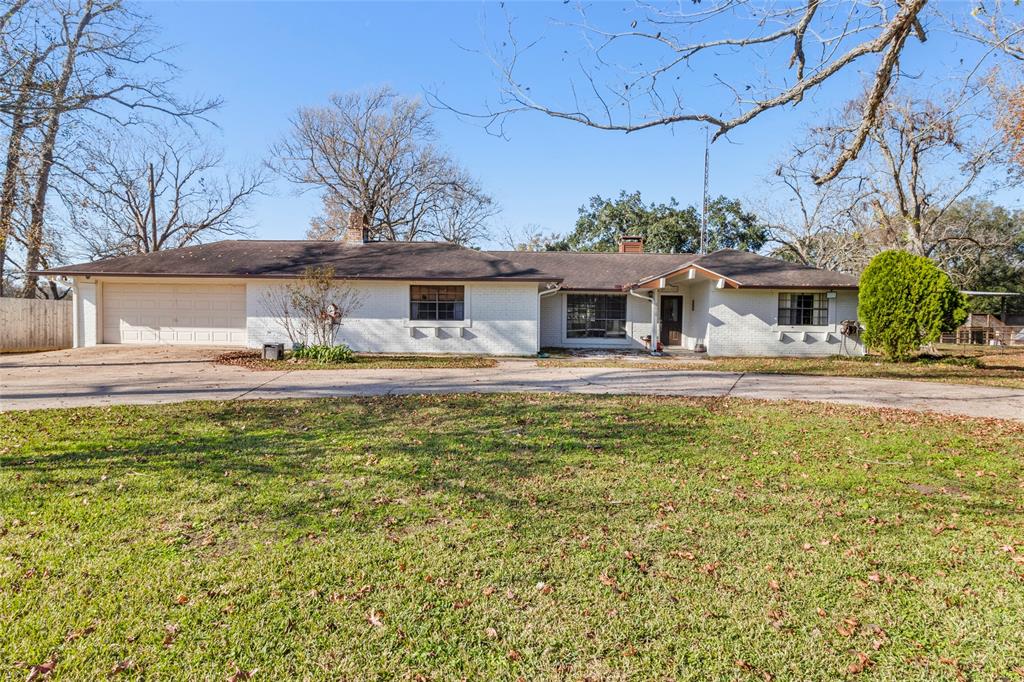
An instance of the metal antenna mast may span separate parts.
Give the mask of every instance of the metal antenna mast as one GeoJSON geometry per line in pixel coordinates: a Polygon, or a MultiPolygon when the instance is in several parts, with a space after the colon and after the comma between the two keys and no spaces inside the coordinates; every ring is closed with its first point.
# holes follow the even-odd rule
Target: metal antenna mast
{"type": "Polygon", "coordinates": [[[707,216],[709,200],[709,135],[708,128],[705,126],[705,143],[704,166],[703,191],[703,198],[701,218],[700,245],[700,254],[703,255],[707,253],[707,216]]]}

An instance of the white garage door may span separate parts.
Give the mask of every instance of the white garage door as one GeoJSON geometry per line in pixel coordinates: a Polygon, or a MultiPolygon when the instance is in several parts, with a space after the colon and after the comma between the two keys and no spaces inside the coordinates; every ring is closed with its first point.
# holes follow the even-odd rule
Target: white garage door
{"type": "Polygon", "coordinates": [[[150,344],[245,345],[246,340],[245,286],[213,284],[134,284],[104,283],[102,290],[103,343],[150,344]]]}

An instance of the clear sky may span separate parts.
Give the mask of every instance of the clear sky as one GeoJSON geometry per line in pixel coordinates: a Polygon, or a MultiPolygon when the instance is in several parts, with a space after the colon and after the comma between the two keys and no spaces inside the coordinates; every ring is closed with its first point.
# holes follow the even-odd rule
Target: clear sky
{"type": "MultiPolygon", "coordinates": [[[[470,52],[498,39],[505,22],[497,5],[474,2],[428,3],[310,3],[176,2],[151,2],[143,6],[161,28],[161,40],[178,46],[170,58],[184,70],[178,88],[184,93],[223,96],[226,105],[213,116],[220,127],[210,137],[224,147],[230,164],[261,163],[271,143],[286,131],[289,117],[297,106],[322,104],[330,94],[387,83],[404,94],[421,95],[430,88],[460,106],[477,109],[497,93],[497,83],[484,56],[470,52]]],[[[535,114],[516,115],[506,128],[508,139],[498,138],[444,110],[435,116],[444,146],[482,182],[503,208],[494,232],[536,223],[546,232],[571,230],[578,207],[594,194],[615,195],[620,189],[641,190],[646,200],[663,201],[674,195],[684,204],[700,202],[704,130],[693,124],[627,135],[597,131],[535,114]]],[[[850,74],[793,110],[772,112],[712,146],[711,192],[753,200],[764,194],[762,181],[803,125],[859,92],[859,74],[850,74]]],[[[557,93],[575,71],[571,59],[559,58],[565,29],[552,25],[551,18],[566,10],[561,3],[509,4],[522,36],[549,36],[530,75],[538,85],[557,93]]],[[[314,195],[297,196],[294,186],[277,180],[253,206],[254,236],[265,238],[301,238],[320,203],[314,195]]],[[[952,64],[974,49],[955,40],[933,26],[927,59],[947,59],[952,64]]],[[[751,66],[723,59],[723,74],[735,77],[751,66]]],[[[912,74],[916,49],[913,45],[905,61],[904,71],[912,74]]],[[[692,97],[702,97],[708,82],[693,82],[692,97]]],[[[607,17],[623,10],[615,4],[597,6],[607,17]]]]}

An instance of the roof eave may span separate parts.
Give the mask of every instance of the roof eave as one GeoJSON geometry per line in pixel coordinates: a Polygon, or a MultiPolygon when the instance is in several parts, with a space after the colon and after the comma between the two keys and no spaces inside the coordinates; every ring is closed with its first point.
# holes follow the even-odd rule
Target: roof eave
{"type": "Polygon", "coordinates": [[[795,290],[808,289],[818,290],[825,289],[834,289],[855,290],[859,289],[859,284],[755,284],[748,284],[741,287],[747,289],[795,290]]]}
{"type": "MultiPolygon", "coordinates": [[[[29,271],[36,276],[88,277],[146,277],[169,278],[229,279],[295,279],[302,276],[301,274],[269,274],[188,273],[106,272],[51,270],[29,271]]],[[[426,280],[449,281],[474,281],[517,282],[531,283],[538,282],[562,282],[564,278],[547,276],[539,277],[489,276],[483,277],[445,276],[358,276],[334,277],[339,280],[368,281],[422,281],[426,280]]]]}

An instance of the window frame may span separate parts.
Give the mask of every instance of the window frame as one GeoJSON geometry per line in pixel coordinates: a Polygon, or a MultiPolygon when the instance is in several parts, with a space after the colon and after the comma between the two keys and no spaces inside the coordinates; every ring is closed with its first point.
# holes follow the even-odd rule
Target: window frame
{"type": "Polygon", "coordinates": [[[628,298],[626,294],[603,292],[566,292],[564,299],[563,316],[564,323],[563,334],[565,341],[571,343],[589,342],[596,343],[610,342],[615,343],[628,343],[630,337],[628,325],[629,319],[628,298]],[[590,299],[589,303],[593,308],[593,316],[587,319],[586,328],[574,330],[572,318],[574,299],[590,299]],[[613,299],[621,305],[621,317],[609,315],[608,302],[613,299]],[[610,336],[607,323],[621,321],[621,332],[610,336]],[[599,322],[604,322],[606,328],[601,330],[595,325],[599,322]],[[595,331],[603,331],[603,335],[591,334],[595,331]],[[603,311],[599,307],[603,301],[605,305],[603,311]]]}
{"type": "Polygon", "coordinates": [[[465,326],[468,321],[467,288],[464,284],[410,284],[408,292],[408,322],[410,326],[465,326]],[[422,294],[432,290],[433,298],[416,298],[417,294],[422,294]],[[447,315],[442,315],[441,306],[451,307],[451,313],[447,315]],[[423,310],[429,310],[433,307],[433,315],[423,316],[423,310]]]}
{"type": "Polygon", "coordinates": [[[823,328],[829,326],[831,308],[829,292],[825,290],[802,290],[798,291],[779,291],[776,298],[777,308],[777,326],[782,328],[797,329],[823,328]],[[810,306],[802,305],[797,305],[797,297],[811,296],[810,306]],[[806,323],[801,319],[809,319],[806,323]]]}

